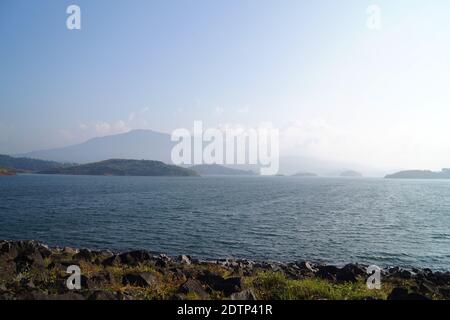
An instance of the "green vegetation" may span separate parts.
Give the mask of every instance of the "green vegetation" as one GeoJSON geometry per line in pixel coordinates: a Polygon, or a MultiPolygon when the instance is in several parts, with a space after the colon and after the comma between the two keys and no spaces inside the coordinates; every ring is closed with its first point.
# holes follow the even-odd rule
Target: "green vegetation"
{"type": "Polygon", "coordinates": [[[450,273],[436,272],[426,269],[412,272],[398,268],[386,270],[382,277],[381,290],[368,290],[366,283],[366,274],[363,267],[353,264],[340,268],[332,266],[318,266],[316,271],[306,264],[278,264],[254,263],[246,260],[220,261],[199,261],[187,256],[180,256],[174,259],[164,255],[156,255],[144,250],[140,250],[116,254],[106,251],[77,250],[70,248],[48,248],[34,241],[18,242],[0,241],[0,299],[54,299],[63,294],[72,299],[141,300],[151,299],[164,300],[168,299],[213,300],[235,299],[242,300],[379,300],[423,300],[430,299],[441,300],[450,298],[450,273]],[[81,288],[75,292],[66,291],[67,265],[79,265],[82,274],[81,288]]]}
{"type": "Polygon", "coordinates": [[[299,280],[292,280],[287,278],[283,273],[271,272],[262,272],[246,280],[249,286],[253,288],[258,299],[267,300],[317,300],[321,299],[332,300],[360,300],[368,298],[386,299],[388,295],[392,290],[392,286],[388,285],[384,286],[382,290],[369,290],[363,280],[354,283],[348,282],[338,283],[334,283],[318,278],[311,278],[299,280]]]}
{"type": "Polygon", "coordinates": [[[58,168],[37,172],[43,174],[54,174],[77,175],[91,175],[114,176],[195,176],[199,175],[195,171],[172,165],[168,165],[162,162],[146,160],[134,160],[112,159],[104,161],[82,165],[74,166],[63,168],[58,168]]]}
{"type": "Polygon", "coordinates": [[[15,169],[16,171],[29,172],[39,171],[43,170],[47,170],[53,168],[63,167],[65,165],[60,163],[51,161],[40,160],[27,158],[17,158],[5,155],[0,155],[0,167],[7,168],[15,169]]]}

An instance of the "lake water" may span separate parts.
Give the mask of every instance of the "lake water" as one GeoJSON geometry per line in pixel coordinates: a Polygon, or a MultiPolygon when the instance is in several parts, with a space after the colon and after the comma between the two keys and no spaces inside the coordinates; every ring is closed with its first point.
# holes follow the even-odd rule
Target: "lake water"
{"type": "Polygon", "coordinates": [[[0,178],[0,239],[35,239],[51,245],[97,248],[118,250],[145,249],[174,255],[188,254],[201,258],[225,258],[229,257],[288,261],[303,260],[340,264],[353,262],[374,263],[380,266],[397,265],[407,267],[429,267],[433,269],[450,270],[450,181],[268,177],[204,177],[200,178],[63,176],[51,175],[20,175],[0,178]]]}

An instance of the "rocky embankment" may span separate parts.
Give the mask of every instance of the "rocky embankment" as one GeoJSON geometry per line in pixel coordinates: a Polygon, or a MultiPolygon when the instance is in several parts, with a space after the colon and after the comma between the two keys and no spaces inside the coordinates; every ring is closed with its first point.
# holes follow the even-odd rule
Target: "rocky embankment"
{"type": "Polygon", "coordinates": [[[122,253],[68,248],[51,248],[34,241],[0,241],[0,300],[30,300],[83,300],[87,299],[100,300],[171,299],[227,299],[244,300],[267,299],[450,299],[450,272],[433,272],[427,269],[409,271],[398,268],[391,268],[381,271],[381,290],[369,290],[366,285],[367,275],[366,266],[353,264],[340,268],[328,265],[317,265],[306,262],[278,263],[265,263],[246,260],[226,260],[200,261],[187,256],[171,257],[142,250],[122,253]],[[80,279],[81,289],[69,290],[66,283],[71,274],[67,273],[68,266],[79,266],[81,273],[80,279]]]}

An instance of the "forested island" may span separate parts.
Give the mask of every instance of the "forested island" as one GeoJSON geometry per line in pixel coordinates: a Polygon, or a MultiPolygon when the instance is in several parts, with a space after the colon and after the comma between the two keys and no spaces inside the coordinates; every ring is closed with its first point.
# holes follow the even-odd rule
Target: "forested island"
{"type": "Polygon", "coordinates": [[[428,170],[414,170],[402,171],[389,175],[388,175],[384,178],[391,179],[450,179],[450,169],[442,169],[442,171],[438,172],[436,172],[428,170]]]}
{"type": "Polygon", "coordinates": [[[34,172],[42,170],[46,170],[54,168],[58,168],[62,167],[69,166],[69,164],[65,164],[53,161],[49,161],[29,158],[18,157],[14,157],[6,155],[0,155],[0,168],[4,168],[4,169],[8,168],[8,170],[20,173],[30,172],[34,172]]]}
{"type": "Polygon", "coordinates": [[[318,175],[314,173],[306,172],[299,172],[297,173],[292,175],[292,177],[318,177],[318,175]]]}
{"type": "Polygon", "coordinates": [[[39,174],[50,174],[73,175],[86,175],[109,176],[199,176],[196,172],[192,170],[172,165],[169,165],[159,161],[143,160],[112,159],[103,161],[81,165],[50,169],[37,172],[39,174]]]}

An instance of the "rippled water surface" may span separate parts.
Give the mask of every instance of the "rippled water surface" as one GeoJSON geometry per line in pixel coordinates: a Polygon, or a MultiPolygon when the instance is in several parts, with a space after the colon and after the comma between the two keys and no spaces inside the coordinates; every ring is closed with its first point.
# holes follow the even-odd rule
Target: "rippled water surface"
{"type": "Polygon", "coordinates": [[[287,177],[212,177],[194,178],[58,176],[36,175],[21,175],[0,178],[0,239],[36,239],[52,245],[100,248],[119,250],[142,248],[175,255],[183,253],[203,258],[239,257],[288,261],[303,259],[339,264],[354,262],[375,263],[381,266],[394,265],[450,270],[450,181],[362,179],[293,178],[287,177]]]}

